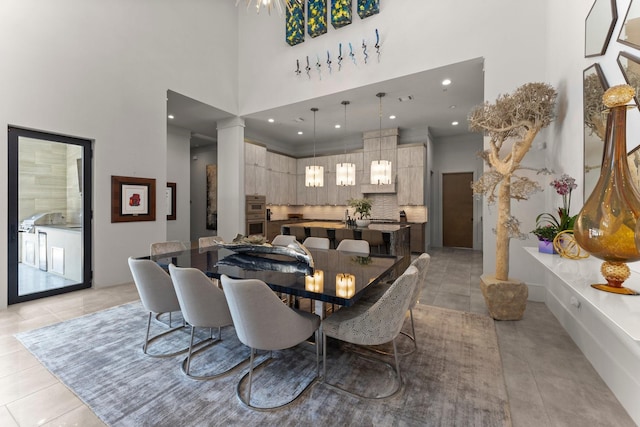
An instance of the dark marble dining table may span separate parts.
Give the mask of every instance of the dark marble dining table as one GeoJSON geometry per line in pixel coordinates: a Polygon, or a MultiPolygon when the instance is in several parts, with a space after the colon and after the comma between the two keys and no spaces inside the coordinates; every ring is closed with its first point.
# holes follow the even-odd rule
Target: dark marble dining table
{"type": "Polygon", "coordinates": [[[265,282],[276,292],[316,300],[316,312],[320,302],[348,306],[355,304],[367,287],[375,286],[387,278],[394,278],[399,274],[398,267],[402,265],[403,257],[388,255],[368,255],[334,250],[308,249],[313,258],[314,269],[305,263],[286,256],[269,254],[251,255],[240,253],[218,246],[211,247],[187,249],[183,251],[147,257],[155,261],[165,269],[171,263],[179,267],[192,267],[203,271],[207,276],[219,279],[223,274],[236,279],[259,279],[265,282]],[[348,288],[338,285],[339,279],[346,276],[350,279],[348,288]]]}

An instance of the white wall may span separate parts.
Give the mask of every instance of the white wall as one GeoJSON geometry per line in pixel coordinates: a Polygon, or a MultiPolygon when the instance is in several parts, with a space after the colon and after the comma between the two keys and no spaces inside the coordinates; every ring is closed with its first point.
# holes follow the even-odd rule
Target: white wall
{"type": "MultiPolygon", "coordinates": [[[[176,182],[176,220],[166,220],[167,212],[163,213],[165,205],[159,202],[157,212],[157,221],[165,220],[167,233],[166,240],[177,240],[185,242],[191,241],[190,229],[190,131],[172,126],[167,126],[167,182],[176,182]]],[[[165,201],[164,197],[160,200],[165,201]]]]}
{"type": "Polygon", "coordinates": [[[215,230],[207,230],[206,225],[207,197],[207,191],[206,184],[207,180],[206,173],[206,166],[212,164],[217,164],[217,147],[215,144],[191,149],[191,156],[190,171],[191,179],[191,229],[190,233],[192,242],[196,240],[200,237],[210,235],[214,235],[215,230]]]}
{"type": "MultiPolygon", "coordinates": [[[[391,1],[381,2],[381,13],[363,20],[356,15],[352,24],[337,30],[329,26],[328,33],[292,47],[285,43],[284,23],[276,20],[265,20],[263,15],[239,14],[240,33],[239,46],[243,53],[239,59],[240,84],[239,101],[241,114],[246,114],[365,85],[474,58],[483,57],[485,61],[485,99],[492,101],[501,93],[506,93],[525,83],[545,80],[547,63],[547,38],[548,0],[534,2],[523,0],[492,0],[481,2],[465,0],[456,2],[423,2],[391,1]],[[297,59],[324,57],[329,49],[335,58],[338,44],[358,46],[365,37],[369,46],[373,46],[375,29],[380,30],[382,59],[353,67],[347,61],[342,71],[309,80],[304,74],[297,78],[294,72],[297,59]],[[255,31],[262,33],[261,42],[256,42],[255,31]],[[269,77],[257,79],[257,73],[269,77]]],[[[495,238],[493,232],[496,217],[487,209],[483,209],[483,232],[484,268],[487,273],[495,270],[495,238]]],[[[529,271],[530,262],[515,242],[510,263],[512,275],[524,279],[538,280],[529,271]]],[[[523,224],[534,224],[535,216],[531,209],[521,212],[523,224]]]]}
{"type": "MultiPolygon", "coordinates": [[[[432,196],[432,208],[429,216],[435,231],[431,236],[431,245],[435,247],[442,247],[442,175],[446,173],[473,172],[475,181],[481,176],[483,169],[483,161],[476,156],[483,148],[483,138],[481,134],[468,136],[437,139],[433,144],[433,161],[432,168],[433,172],[434,190],[432,196]]],[[[480,229],[481,225],[482,200],[474,199],[473,248],[481,251],[482,234],[480,229]]]]}
{"type": "MultiPolygon", "coordinates": [[[[93,208],[94,212],[94,285],[99,286],[128,282],[131,278],[126,262],[127,256],[147,254],[150,242],[166,239],[165,221],[112,224],[110,220],[110,176],[115,175],[155,178],[159,184],[157,198],[164,197],[165,166],[167,162],[166,91],[170,89],[231,112],[236,112],[237,65],[236,20],[237,13],[234,2],[147,0],[130,1],[64,0],[45,2],[34,0],[4,0],[0,8],[3,16],[8,17],[0,28],[0,53],[5,59],[1,68],[0,128],[14,125],[94,140],[93,208]]],[[[7,176],[7,151],[0,149],[0,176],[7,176]]],[[[6,280],[0,281],[0,308],[6,306],[6,280]]],[[[6,262],[0,262],[0,277],[7,277],[6,262]]],[[[4,244],[0,249],[0,259],[7,260],[7,248],[4,244]]],[[[7,224],[6,208],[0,211],[0,223],[7,224]]],[[[7,186],[1,186],[0,200],[7,200],[7,186]]],[[[7,241],[6,227],[0,228],[0,241],[7,241]]],[[[0,146],[6,146],[6,132],[0,132],[0,146]]]]}

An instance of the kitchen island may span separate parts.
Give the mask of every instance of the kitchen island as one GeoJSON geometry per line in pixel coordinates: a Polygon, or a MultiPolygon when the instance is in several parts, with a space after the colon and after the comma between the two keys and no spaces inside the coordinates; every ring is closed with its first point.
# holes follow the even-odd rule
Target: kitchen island
{"type": "Polygon", "coordinates": [[[369,241],[373,251],[398,256],[404,256],[409,260],[405,263],[407,267],[410,261],[410,232],[411,228],[409,224],[402,224],[372,223],[365,227],[347,227],[344,222],[336,221],[311,221],[291,223],[282,225],[280,233],[295,235],[297,240],[303,242],[306,237],[312,236],[329,238],[331,242],[331,247],[336,247],[340,241],[346,238],[365,240],[369,241]]]}

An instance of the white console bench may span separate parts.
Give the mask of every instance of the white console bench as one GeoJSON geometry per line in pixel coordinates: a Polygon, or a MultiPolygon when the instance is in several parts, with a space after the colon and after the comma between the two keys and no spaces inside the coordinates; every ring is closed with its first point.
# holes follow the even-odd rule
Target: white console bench
{"type": "MultiPolygon", "coordinates": [[[[640,296],[620,295],[597,290],[589,286],[594,283],[606,283],[599,270],[603,260],[592,257],[580,260],[573,260],[538,252],[537,248],[523,248],[548,270],[545,275],[546,304],[569,334],[636,423],[640,426],[640,296]]],[[[632,271],[631,276],[625,283],[627,287],[640,292],[640,272],[633,270],[639,266],[635,263],[630,265],[632,271]]]]}

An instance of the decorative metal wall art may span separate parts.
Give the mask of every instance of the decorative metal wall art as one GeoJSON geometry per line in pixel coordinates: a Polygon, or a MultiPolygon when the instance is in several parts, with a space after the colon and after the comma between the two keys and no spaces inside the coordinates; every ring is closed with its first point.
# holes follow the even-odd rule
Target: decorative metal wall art
{"type": "Polygon", "coordinates": [[[337,29],[352,23],[352,0],[333,0],[331,6],[331,23],[333,27],[337,29]]]}
{"type": "Polygon", "coordinates": [[[308,0],[307,21],[307,33],[313,38],[326,33],[327,31],[327,0],[308,0]]]}
{"type": "Polygon", "coordinates": [[[291,46],[304,42],[304,27],[305,23],[304,8],[304,3],[292,2],[291,5],[291,9],[287,8],[286,15],[286,42],[291,46]]]}
{"type": "Polygon", "coordinates": [[[357,0],[357,12],[360,18],[363,19],[373,15],[379,13],[379,0],[357,0]]]}
{"type": "MultiPolygon", "coordinates": [[[[337,49],[337,71],[342,71],[343,61],[347,54],[356,67],[358,64],[359,50],[354,48],[352,43],[348,41],[348,51],[344,56],[342,43],[339,43],[337,49]]],[[[323,60],[325,63],[330,75],[332,74],[334,62],[332,58],[331,50],[326,50],[326,62],[323,58],[324,54],[316,54],[316,60],[314,66],[318,74],[318,78],[322,80],[322,74],[323,60]]],[[[368,50],[370,45],[367,44],[367,39],[363,37],[361,46],[362,50],[362,61],[366,66],[368,63],[368,59],[370,55],[368,50]]],[[[375,29],[375,46],[378,62],[380,62],[381,47],[380,40],[380,35],[378,29],[375,29]]],[[[312,68],[308,54],[303,60],[307,60],[304,70],[309,80],[311,78],[311,72],[312,68]]],[[[296,59],[294,73],[299,77],[302,73],[300,59],[296,59]]]]}

